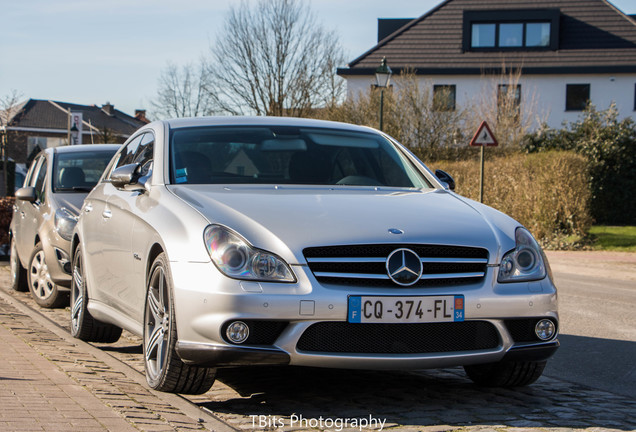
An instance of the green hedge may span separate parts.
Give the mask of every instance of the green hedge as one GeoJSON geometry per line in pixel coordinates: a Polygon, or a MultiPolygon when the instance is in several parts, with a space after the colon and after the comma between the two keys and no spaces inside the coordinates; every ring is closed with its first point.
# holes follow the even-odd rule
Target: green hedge
{"type": "Polygon", "coordinates": [[[9,238],[8,233],[11,220],[13,212],[14,197],[0,197],[0,245],[9,243],[9,238]]]}
{"type": "MultiPolygon", "coordinates": [[[[484,203],[493,207],[516,219],[529,229],[544,244],[550,243],[558,236],[581,235],[587,232],[591,224],[589,205],[590,192],[587,186],[588,177],[586,159],[573,152],[548,152],[537,154],[514,154],[507,156],[488,157],[488,149],[486,158],[484,174],[484,203]]],[[[456,192],[471,199],[479,200],[479,159],[459,161],[440,161],[430,164],[431,168],[445,170],[455,178],[457,186],[456,192]]]]}
{"type": "Polygon", "coordinates": [[[555,150],[572,150],[585,157],[589,177],[588,184],[591,194],[591,214],[596,223],[614,225],[633,225],[636,221],[636,130],[636,123],[630,118],[618,121],[618,112],[614,106],[604,111],[597,111],[593,106],[589,106],[580,119],[559,130],[544,128],[536,133],[528,136],[526,150],[531,153],[555,150]]]}

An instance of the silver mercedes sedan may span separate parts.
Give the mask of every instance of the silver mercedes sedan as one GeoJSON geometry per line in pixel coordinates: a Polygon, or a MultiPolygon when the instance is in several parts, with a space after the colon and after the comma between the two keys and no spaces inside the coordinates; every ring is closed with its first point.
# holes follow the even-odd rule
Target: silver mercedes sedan
{"type": "Polygon", "coordinates": [[[147,124],[128,140],[85,201],[72,240],[71,328],[74,336],[87,341],[114,342],[124,328],[142,337],[147,380],[154,390],[183,393],[204,393],[213,384],[216,368],[252,365],[289,365],[386,370],[463,366],[474,383],[490,386],[523,386],[538,380],[548,359],[558,348],[557,294],[544,253],[528,230],[502,213],[452,192],[453,179],[443,171],[434,174],[404,147],[377,130],[345,124],[302,119],[225,117],[160,121],[147,124]]]}

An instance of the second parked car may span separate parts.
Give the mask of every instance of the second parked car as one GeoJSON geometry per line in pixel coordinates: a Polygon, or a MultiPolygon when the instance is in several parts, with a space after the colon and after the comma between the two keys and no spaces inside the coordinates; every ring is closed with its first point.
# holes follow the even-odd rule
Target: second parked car
{"type": "Polygon", "coordinates": [[[78,213],[86,196],[96,184],[110,160],[120,146],[116,145],[80,145],[45,149],[38,154],[31,165],[22,188],[17,190],[12,221],[10,226],[11,248],[10,263],[13,289],[23,291],[30,290],[36,302],[42,307],[55,307],[63,305],[68,299],[68,289],[71,280],[69,251],[71,234],[77,220],[78,213]]]}

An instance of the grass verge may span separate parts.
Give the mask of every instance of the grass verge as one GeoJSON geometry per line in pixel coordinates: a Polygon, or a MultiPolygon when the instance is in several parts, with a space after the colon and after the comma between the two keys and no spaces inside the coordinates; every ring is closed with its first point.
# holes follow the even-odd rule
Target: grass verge
{"type": "Polygon", "coordinates": [[[589,233],[592,240],[592,248],[595,250],[620,251],[625,252],[636,252],[636,226],[609,226],[597,225],[590,228],[589,233]]]}

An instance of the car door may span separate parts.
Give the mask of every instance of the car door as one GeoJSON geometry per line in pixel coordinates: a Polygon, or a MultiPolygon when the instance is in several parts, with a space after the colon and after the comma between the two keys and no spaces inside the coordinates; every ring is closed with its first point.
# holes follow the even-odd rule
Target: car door
{"type": "Polygon", "coordinates": [[[31,177],[29,185],[35,188],[36,199],[33,203],[26,201],[20,201],[20,206],[18,210],[21,218],[20,231],[16,237],[18,250],[18,253],[27,267],[35,244],[35,239],[41,219],[41,211],[46,204],[46,197],[45,192],[48,168],[48,162],[46,156],[42,155],[39,159],[38,164],[31,177]]]}
{"type": "MultiPolygon", "coordinates": [[[[12,232],[16,242],[16,247],[18,252],[18,256],[23,260],[23,266],[30,256],[26,256],[26,248],[31,248],[32,246],[31,241],[26,241],[26,235],[23,231],[26,224],[25,220],[26,216],[25,207],[32,205],[27,201],[16,199],[14,203],[14,211],[12,223],[12,232]]],[[[37,170],[41,161],[41,157],[37,157],[31,164],[24,183],[24,187],[31,186],[31,182],[37,177],[37,170]]]]}
{"type": "MultiPolygon", "coordinates": [[[[104,218],[109,236],[109,256],[105,257],[105,263],[117,273],[112,276],[111,284],[107,291],[111,305],[136,321],[141,322],[144,297],[144,282],[139,286],[138,268],[135,263],[141,258],[133,253],[133,232],[138,216],[138,202],[143,193],[139,191],[119,190],[111,186],[104,213],[104,218]]],[[[123,166],[131,163],[139,163],[142,167],[141,175],[144,175],[144,170],[148,170],[152,162],[152,155],[154,139],[152,133],[145,133],[132,142],[126,153],[118,162],[117,167],[123,166]]]]}
{"type": "Polygon", "coordinates": [[[82,222],[83,226],[82,235],[83,253],[85,261],[85,267],[91,270],[86,273],[90,298],[102,302],[106,302],[108,298],[104,293],[112,283],[118,272],[116,268],[106,265],[105,257],[109,257],[112,253],[110,249],[111,236],[107,230],[109,221],[103,216],[108,198],[115,189],[109,182],[110,173],[117,164],[117,160],[121,157],[121,152],[106,170],[108,174],[104,178],[85,199],[82,209],[82,222]]]}

